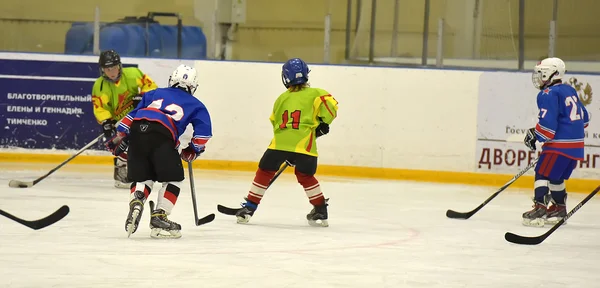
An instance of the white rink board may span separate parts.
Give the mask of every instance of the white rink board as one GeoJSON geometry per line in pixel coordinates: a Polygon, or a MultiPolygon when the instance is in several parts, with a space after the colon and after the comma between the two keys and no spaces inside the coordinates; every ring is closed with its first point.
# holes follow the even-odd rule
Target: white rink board
{"type": "MultiPolygon", "coordinates": [[[[451,81],[452,76],[461,79],[461,83],[477,83],[480,72],[459,72],[455,71],[311,65],[310,86],[326,89],[339,103],[339,113],[331,128],[330,134],[319,139],[320,163],[347,166],[367,166],[372,167],[472,171],[475,148],[475,128],[477,101],[477,85],[456,85],[451,81]],[[457,103],[461,103],[459,109],[449,109],[457,103]]],[[[196,63],[198,71],[212,71],[201,76],[198,95],[212,111],[211,116],[214,120],[214,136],[205,157],[212,159],[229,159],[257,161],[270,141],[272,134],[269,119],[273,102],[285,89],[280,81],[281,64],[265,64],[234,62],[207,62],[196,63]],[[236,101],[240,108],[231,108],[236,101]]]]}
{"type": "MultiPolygon", "coordinates": [[[[481,114],[496,113],[510,115],[505,106],[480,108],[482,93],[495,87],[480,87],[480,77],[487,72],[473,71],[322,65],[310,65],[310,85],[328,90],[339,102],[339,115],[331,127],[330,134],[319,139],[320,163],[332,165],[465,172],[483,172],[478,165],[481,153],[477,140],[481,135],[480,122],[489,119],[481,114]]],[[[150,59],[124,57],[122,62],[136,64],[161,86],[165,86],[172,70],[181,63],[195,66],[199,74],[199,87],[195,95],[206,104],[213,120],[213,136],[202,158],[208,159],[234,161],[258,161],[271,139],[271,127],[268,119],[275,98],[285,90],[281,82],[281,63],[267,63],[150,59]]],[[[0,59],[32,59],[62,61],[97,61],[97,56],[78,56],[14,53],[0,53],[0,59]]],[[[535,94],[528,97],[508,97],[513,104],[528,107],[535,104],[535,94]]],[[[501,72],[498,77],[518,78],[529,77],[529,73],[517,73],[501,72]]],[[[515,173],[521,168],[514,166],[490,171],[494,173],[515,173]]],[[[591,83],[600,82],[600,76],[577,76],[591,83]]],[[[523,94],[532,93],[533,87],[514,86],[523,88],[523,94]]],[[[189,140],[190,131],[189,127],[182,139],[182,144],[189,140]]],[[[532,116],[518,114],[518,119],[530,120],[532,116]]],[[[526,128],[532,123],[523,123],[519,128],[526,128]]],[[[530,108],[518,110],[527,114],[530,108]]],[[[582,178],[588,178],[589,173],[582,173],[582,178]]],[[[525,148],[517,145],[514,149],[525,148]]],[[[586,168],[594,169],[595,165],[586,168]]]]}

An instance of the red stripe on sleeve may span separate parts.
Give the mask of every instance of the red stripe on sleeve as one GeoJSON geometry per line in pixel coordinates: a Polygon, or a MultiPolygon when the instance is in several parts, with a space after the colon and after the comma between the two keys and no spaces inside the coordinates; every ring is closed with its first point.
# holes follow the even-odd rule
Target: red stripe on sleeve
{"type": "Polygon", "coordinates": [[[132,123],[132,119],[128,118],[129,117],[124,117],[121,121],[122,124],[128,127],[130,127],[132,123]]]}
{"type": "Polygon", "coordinates": [[[325,99],[326,96],[332,96],[329,94],[327,95],[320,96],[320,98],[322,102],[325,106],[329,113],[333,116],[334,116],[333,112],[331,110],[328,105],[326,100],[325,99]]]}
{"type": "Polygon", "coordinates": [[[549,139],[553,139],[554,138],[554,134],[550,132],[543,129],[539,124],[536,124],[535,130],[539,133],[543,135],[549,139]]]}
{"type": "Polygon", "coordinates": [[[198,145],[205,145],[208,141],[208,139],[198,138],[193,138],[192,141],[193,144],[198,145]]]}

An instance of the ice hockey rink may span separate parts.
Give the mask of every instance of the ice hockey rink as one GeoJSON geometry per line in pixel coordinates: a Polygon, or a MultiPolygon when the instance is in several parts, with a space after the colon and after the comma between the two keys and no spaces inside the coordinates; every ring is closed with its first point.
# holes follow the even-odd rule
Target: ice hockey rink
{"type": "MultiPolygon", "coordinates": [[[[0,209],[28,220],[43,218],[65,204],[71,207],[70,214],[52,226],[36,231],[0,216],[0,287],[276,287],[280,288],[341,287],[600,287],[600,274],[597,270],[600,257],[600,223],[600,201],[593,199],[542,244],[535,246],[521,246],[506,242],[503,234],[508,231],[529,236],[541,234],[550,228],[531,228],[520,225],[520,215],[531,207],[530,190],[508,189],[469,220],[446,219],[446,209],[468,211],[477,206],[497,188],[427,183],[320,177],[324,193],[329,199],[330,228],[311,227],[306,224],[305,216],[311,208],[302,189],[291,174],[283,174],[268,191],[250,225],[235,224],[235,218],[216,212],[216,205],[239,206],[252,180],[253,173],[194,170],[199,216],[216,213],[216,221],[202,226],[194,226],[188,179],[170,218],[183,226],[181,239],[159,240],[149,238],[149,210],[147,205],[139,230],[128,239],[124,228],[129,191],[112,187],[112,166],[68,165],[32,188],[16,189],[7,187],[10,179],[31,180],[48,172],[54,165],[1,163],[0,185],[5,187],[0,194],[0,209]]],[[[584,198],[585,194],[569,194],[568,209],[584,198]]]]}

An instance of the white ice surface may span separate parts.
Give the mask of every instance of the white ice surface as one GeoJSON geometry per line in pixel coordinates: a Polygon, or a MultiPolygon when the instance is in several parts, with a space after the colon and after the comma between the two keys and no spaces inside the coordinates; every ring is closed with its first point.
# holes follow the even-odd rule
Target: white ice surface
{"type": "MultiPolygon", "coordinates": [[[[290,174],[285,174],[271,187],[249,225],[236,224],[234,217],[217,213],[216,204],[237,207],[249,188],[254,173],[194,170],[199,216],[216,213],[216,221],[200,227],[194,226],[189,187],[187,178],[170,219],[183,224],[182,238],[175,240],[156,240],[149,237],[147,206],[139,230],[128,239],[124,228],[129,191],[112,188],[112,167],[68,165],[34,187],[26,189],[8,188],[9,179],[31,180],[49,171],[53,165],[10,164],[0,163],[0,209],[29,220],[41,218],[65,204],[71,207],[70,215],[54,225],[35,231],[0,216],[0,287],[276,287],[280,288],[381,287],[600,287],[600,274],[597,270],[600,259],[600,225],[594,220],[599,219],[600,201],[592,200],[543,243],[536,246],[521,246],[505,242],[504,233],[509,231],[525,235],[539,235],[548,229],[523,227],[520,222],[521,213],[531,208],[530,192],[525,190],[507,190],[469,220],[452,220],[445,217],[446,209],[468,211],[480,204],[496,188],[394,181],[360,180],[320,177],[324,193],[329,198],[330,228],[317,228],[306,225],[305,216],[311,208],[302,189],[290,174]]],[[[570,193],[569,210],[586,195],[570,193]]]]}

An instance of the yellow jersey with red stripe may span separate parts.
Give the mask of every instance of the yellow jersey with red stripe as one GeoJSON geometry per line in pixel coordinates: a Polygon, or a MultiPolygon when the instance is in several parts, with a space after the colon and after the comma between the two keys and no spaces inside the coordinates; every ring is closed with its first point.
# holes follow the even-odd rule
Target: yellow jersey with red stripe
{"type": "Polygon", "coordinates": [[[157,88],[156,83],[149,77],[136,67],[127,67],[122,69],[121,75],[119,81],[113,82],[108,80],[103,77],[99,77],[94,83],[92,93],[93,111],[97,121],[100,123],[108,119],[119,121],[124,118],[127,114],[135,108],[133,105],[133,97],[157,88]]]}
{"type": "Polygon", "coordinates": [[[330,125],[337,116],[338,108],[338,102],[325,89],[306,87],[296,92],[288,90],[280,95],[275,102],[273,108],[270,118],[273,128],[274,136],[268,148],[275,150],[279,150],[304,154],[318,157],[315,130],[321,121],[330,125]]]}

